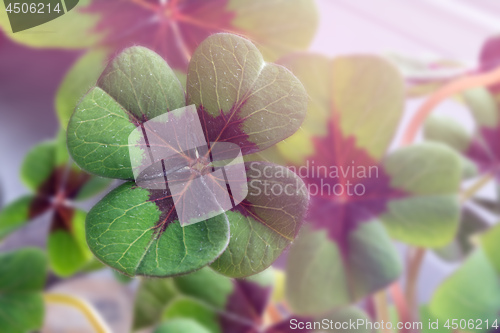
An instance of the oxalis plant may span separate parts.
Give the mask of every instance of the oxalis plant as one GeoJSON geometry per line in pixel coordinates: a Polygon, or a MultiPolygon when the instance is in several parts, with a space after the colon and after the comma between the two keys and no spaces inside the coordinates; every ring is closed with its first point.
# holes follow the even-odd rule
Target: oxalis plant
{"type": "Polygon", "coordinates": [[[24,332],[31,332],[40,328],[43,322],[44,312],[44,303],[42,292],[46,280],[47,266],[47,260],[45,255],[41,250],[30,248],[24,248],[16,251],[0,254],[0,307],[2,314],[0,318],[0,324],[3,332],[11,333],[24,332]]]}
{"type": "MultiPolygon", "coordinates": [[[[168,186],[163,190],[141,188],[135,183],[129,150],[129,136],[136,129],[155,117],[186,106],[195,105],[206,143],[232,143],[239,146],[244,157],[268,148],[296,132],[305,117],[308,97],[300,81],[284,67],[266,63],[255,46],[245,39],[231,34],[216,34],[203,41],[194,53],[189,64],[185,90],[169,66],[159,55],[143,47],[128,48],[118,55],[106,68],[95,86],[83,98],[74,111],[67,128],[68,149],[73,159],[83,170],[98,176],[125,180],[126,182],[112,191],[91,209],[87,216],[85,229],[88,246],[99,260],[126,275],[141,275],[163,277],[189,273],[209,265],[213,270],[231,277],[245,277],[259,272],[271,265],[295,237],[301,225],[308,203],[308,192],[300,190],[303,184],[299,177],[282,166],[264,162],[245,162],[246,179],[251,185],[246,199],[229,211],[198,223],[181,227],[168,186]],[[290,195],[276,195],[263,189],[270,182],[288,187],[290,195]]],[[[196,166],[196,159],[188,164],[196,166]]],[[[189,181],[185,189],[189,193],[189,181]]]]}
{"type": "MultiPolygon", "coordinates": [[[[314,36],[318,22],[317,10],[313,0],[270,1],[266,0],[242,1],[216,1],[194,0],[189,1],[139,0],[130,1],[114,0],[81,0],[71,12],[41,26],[30,28],[30,34],[7,34],[8,37],[23,45],[39,48],[53,48],[85,51],[67,73],[55,98],[55,107],[62,127],[66,128],[71,113],[81,97],[96,80],[111,56],[132,45],[141,45],[153,50],[162,56],[174,70],[185,73],[190,57],[198,45],[207,37],[217,32],[227,32],[242,35],[257,43],[266,61],[273,61],[290,52],[306,49],[314,36]],[[45,31],[58,31],[58,34],[46,34],[45,31]]],[[[0,9],[0,29],[10,32],[10,27],[6,11],[0,9]]]]}
{"type": "Polygon", "coordinates": [[[211,332],[215,333],[258,332],[272,333],[283,332],[292,332],[289,323],[294,317],[290,315],[284,316],[272,305],[281,300],[280,289],[275,283],[276,272],[271,269],[245,279],[231,279],[215,272],[209,268],[204,268],[194,273],[166,279],[142,279],[138,289],[134,309],[134,329],[141,329],[149,327],[156,327],[156,333],[165,332],[175,332],[172,327],[178,327],[178,332],[211,332]]]}
{"type": "MultiPolygon", "coordinates": [[[[279,145],[271,155],[280,155],[283,162],[300,171],[302,166],[308,166],[306,173],[300,173],[311,195],[311,204],[306,219],[308,223],[289,252],[286,273],[287,299],[290,307],[297,313],[310,316],[328,313],[334,315],[361,301],[371,319],[388,320],[377,316],[385,311],[379,307],[375,313],[368,311],[386,300],[384,289],[398,280],[404,269],[392,238],[417,247],[439,248],[451,242],[456,234],[459,220],[459,202],[458,191],[464,165],[457,153],[445,145],[428,142],[395,149],[389,149],[402,114],[405,92],[403,78],[388,61],[376,56],[348,56],[331,59],[318,55],[300,54],[287,57],[279,62],[288,67],[304,84],[311,98],[306,119],[300,131],[279,145]]],[[[413,305],[410,294],[409,303],[413,305]]]]}
{"type": "MultiPolygon", "coordinates": [[[[433,251],[443,259],[461,264],[457,270],[437,288],[431,300],[419,308],[422,319],[430,318],[434,320],[439,319],[445,324],[444,328],[448,331],[459,329],[466,331],[499,330],[500,292],[498,250],[499,226],[491,224],[491,217],[498,219],[499,197],[486,199],[476,194],[487,184],[493,184],[498,194],[498,154],[497,143],[499,123],[498,118],[498,84],[500,80],[500,70],[498,66],[500,56],[498,52],[499,38],[496,36],[486,41],[481,50],[477,68],[471,68],[458,63],[454,64],[452,73],[445,67],[436,67],[415,59],[410,59],[413,66],[411,71],[405,71],[406,82],[410,92],[429,95],[413,118],[403,139],[407,143],[412,142],[420,126],[424,128],[424,137],[428,140],[445,144],[460,153],[463,166],[462,179],[469,182],[460,193],[461,213],[459,228],[452,242],[433,251]],[[456,119],[438,114],[431,114],[440,103],[449,98],[461,103],[471,116],[474,127],[472,131],[467,131],[456,119]]],[[[409,263],[410,276],[418,273],[426,248],[418,248],[409,263]]],[[[415,281],[409,280],[410,289],[415,288],[415,281]]]]}
{"type": "Polygon", "coordinates": [[[31,222],[39,221],[43,217],[48,215],[50,222],[47,245],[48,262],[53,273],[60,277],[67,277],[85,269],[90,269],[95,261],[86,244],[84,226],[86,212],[78,207],[80,203],[96,195],[110,185],[110,180],[90,175],[83,171],[70,160],[66,146],[66,134],[62,130],[55,139],[43,142],[33,147],[26,156],[20,170],[21,180],[29,188],[31,193],[23,196],[10,203],[0,211],[0,241],[5,239],[31,222]]]}

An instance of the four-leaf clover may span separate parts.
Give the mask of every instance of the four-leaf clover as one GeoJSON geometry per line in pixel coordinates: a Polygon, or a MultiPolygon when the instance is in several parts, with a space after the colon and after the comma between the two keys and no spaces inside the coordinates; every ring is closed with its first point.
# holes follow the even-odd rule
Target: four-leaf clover
{"type": "MultiPolygon", "coordinates": [[[[238,145],[243,155],[259,152],[292,135],[299,127],[305,117],[308,97],[302,85],[285,67],[266,63],[257,48],[249,41],[237,36],[228,34],[216,34],[206,39],[194,53],[189,65],[185,92],[172,70],[160,56],[145,48],[132,47],[119,54],[107,67],[94,88],[90,90],[77,107],[68,125],[68,148],[75,162],[86,171],[104,177],[133,180],[128,141],[130,133],[151,119],[170,111],[195,104],[207,143],[225,142],[238,145]]],[[[111,192],[89,212],[86,223],[87,243],[96,257],[110,266],[128,275],[169,276],[191,272],[210,264],[213,269],[228,276],[241,277],[257,273],[270,266],[296,236],[307,208],[308,196],[300,179],[285,167],[264,162],[246,162],[245,167],[250,190],[245,200],[229,211],[202,222],[182,227],[178,220],[169,189],[146,189],[128,181],[111,192]],[[266,191],[270,184],[288,189],[288,195],[266,191]]]]}
{"type": "Polygon", "coordinates": [[[311,195],[311,205],[306,218],[310,223],[290,250],[287,266],[287,287],[290,305],[298,313],[307,315],[322,312],[358,301],[367,295],[386,286],[400,276],[401,268],[400,260],[390,237],[415,246],[435,248],[448,244],[456,234],[459,217],[458,191],[461,177],[462,165],[458,154],[442,144],[426,143],[402,148],[392,152],[388,150],[403,111],[404,85],[400,75],[388,62],[375,56],[359,55],[331,59],[316,55],[294,55],[280,61],[302,80],[311,98],[307,116],[300,132],[278,145],[278,151],[294,166],[309,165],[308,174],[300,173],[311,195]]]}

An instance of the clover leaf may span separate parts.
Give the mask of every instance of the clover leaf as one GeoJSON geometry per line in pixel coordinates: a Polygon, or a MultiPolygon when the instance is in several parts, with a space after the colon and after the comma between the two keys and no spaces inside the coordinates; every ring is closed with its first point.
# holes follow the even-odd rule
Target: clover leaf
{"type": "Polygon", "coordinates": [[[461,175],[461,165],[458,155],[444,145],[427,143],[406,147],[388,154],[388,149],[403,111],[404,85],[399,73],[387,62],[375,56],[353,56],[330,59],[315,55],[293,55],[281,60],[304,84],[311,99],[306,120],[302,126],[302,130],[278,145],[275,151],[297,169],[311,195],[311,205],[306,218],[310,223],[299,236],[290,250],[287,265],[287,291],[289,303],[297,313],[307,315],[328,311],[334,308],[355,302],[395,280],[401,272],[399,258],[391,241],[391,237],[416,246],[439,247],[449,243],[456,233],[459,216],[458,192],[461,175]]]}
{"type": "MultiPolygon", "coordinates": [[[[129,138],[136,128],[150,130],[149,121],[185,106],[195,105],[201,128],[201,135],[212,148],[217,144],[231,144],[239,147],[243,155],[259,152],[290,136],[298,129],[304,118],[307,107],[307,95],[301,83],[284,67],[266,63],[257,48],[247,40],[231,34],[216,34],[206,39],[194,53],[188,68],[186,93],[172,70],[159,55],[143,47],[134,47],[124,50],[107,66],[96,85],[82,100],[74,112],[67,129],[68,148],[75,162],[86,171],[100,176],[134,181],[134,170],[131,159],[129,138]]],[[[227,212],[197,223],[181,227],[171,191],[175,183],[162,179],[167,174],[153,180],[163,185],[163,189],[143,188],[132,182],[127,182],[110,193],[89,212],[86,223],[87,243],[96,257],[108,265],[128,275],[168,276],[192,272],[212,263],[213,268],[226,275],[242,277],[257,273],[270,266],[296,236],[307,208],[308,193],[300,190],[304,184],[295,174],[278,165],[255,161],[245,163],[246,177],[250,190],[247,198],[227,212]],[[271,183],[288,188],[289,195],[279,195],[262,190],[271,183]]],[[[196,155],[184,156],[190,161],[187,173],[191,175],[202,160],[196,155]]],[[[190,175],[181,200],[193,191],[190,175]]],[[[173,136],[179,143],[189,138],[173,136]]]]}
{"type": "Polygon", "coordinates": [[[416,98],[424,96],[434,92],[450,81],[466,74],[470,69],[465,65],[453,60],[438,58],[416,58],[416,57],[397,54],[390,54],[388,58],[400,71],[405,80],[407,98],[416,98]]]}
{"type": "Polygon", "coordinates": [[[164,323],[157,328],[153,333],[159,333],[180,332],[206,333],[212,333],[194,320],[186,319],[176,319],[164,323]]]}
{"type": "Polygon", "coordinates": [[[158,52],[174,68],[186,70],[188,59],[199,43],[214,33],[229,32],[244,35],[258,43],[267,59],[274,60],[288,52],[307,48],[313,37],[317,27],[318,13],[313,0],[300,0],[278,1],[256,0],[251,3],[244,1],[216,1],[192,0],[187,3],[183,1],[139,0],[135,1],[107,0],[80,0],[75,9],[54,20],[28,30],[29,34],[10,34],[11,30],[4,4],[0,3],[0,29],[5,31],[9,37],[19,43],[34,47],[78,49],[103,46],[119,51],[132,44],[142,45],[158,52]],[[34,37],[39,32],[48,30],[55,32],[34,37]]]}
{"type": "Polygon", "coordinates": [[[44,142],[34,147],[27,155],[21,167],[21,178],[28,188],[34,192],[14,201],[0,211],[0,239],[4,238],[13,232],[46,213],[51,213],[51,225],[47,243],[49,263],[53,271],[60,276],[68,276],[75,273],[91,260],[92,256],[85,243],[84,224],[86,213],[75,207],[74,203],[88,198],[100,192],[109,185],[110,180],[90,175],[83,171],[70,161],[66,146],[65,133],[61,132],[55,140],[44,142]]]}
{"type": "Polygon", "coordinates": [[[191,320],[213,333],[250,332],[260,332],[273,333],[294,331],[290,326],[290,319],[295,318],[291,316],[270,325],[266,324],[264,318],[264,313],[271,300],[270,297],[274,287],[275,275],[275,270],[267,270],[248,279],[230,279],[205,268],[197,272],[188,275],[166,279],[143,279],[139,287],[135,304],[134,329],[140,329],[158,325],[162,321],[164,322],[160,327],[179,320],[191,320]]]}
{"type": "Polygon", "coordinates": [[[473,133],[468,133],[466,129],[460,124],[449,117],[437,115],[429,117],[425,124],[425,135],[427,139],[434,141],[441,142],[460,152],[464,160],[463,162],[466,167],[467,172],[464,176],[468,177],[480,174],[489,174],[497,180],[500,176],[498,173],[499,159],[499,153],[495,147],[496,139],[499,135],[500,121],[498,114],[497,105],[493,95],[487,90],[483,88],[476,88],[465,91],[460,97],[470,112],[475,122],[475,128],[473,133]]]}
{"type": "Polygon", "coordinates": [[[0,311],[2,314],[0,317],[0,324],[3,332],[20,333],[35,331],[41,328],[43,322],[44,312],[44,306],[41,292],[45,284],[47,264],[44,253],[37,249],[26,248],[19,250],[0,254],[0,311]]]}
{"type": "Polygon", "coordinates": [[[246,279],[230,279],[205,268],[192,274],[165,279],[142,279],[138,289],[136,300],[134,306],[134,329],[139,330],[157,326],[161,323],[159,327],[165,327],[180,320],[193,322],[205,328],[210,333],[258,332],[273,333],[297,332],[317,332],[311,327],[306,327],[305,323],[326,320],[337,322],[367,320],[368,316],[362,309],[353,306],[340,309],[327,313],[318,314],[314,317],[299,317],[285,309],[278,318],[269,319],[268,310],[279,305],[271,294],[275,295],[277,289],[281,287],[277,278],[279,271],[270,269],[246,279]],[[300,323],[301,328],[293,325],[300,323]]]}
{"type": "Polygon", "coordinates": [[[462,207],[460,218],[459,228],[455,238],[448,244],[442,247],[434,249],[433,250],[441,259],[452,262],[464,260],[475,248],[473,240],[476,235],[485,231],[490,227],[485,218],[469,207],[462,207]]]}
{"type": "MultiPolygon", "coordinates": [[[[490,257],[481,246],[471,253],[462,265],[438,287],[431,300],[429,306],[431,314],[443,322],[459,318],[466,321],[466,322],[480,320],[484,323],[488,320],[489,326],[498,324],[500,307],[500,285],[498,277],[498,272],[492,264],[490,257]]],[[[468,327],[468,330],[473,332],[481,330],[480,326],[468,327]]]]}
{"type": "Polygon", "coordinates": [[[173,68],[182,69],[187,68],[189,56],[194,52],[199,43],[214,33],[227,32],[242,34],[255,41],[260,45],[265,56],[275,60],[279,56],[291,51],[306,48],[311,40],[316,29],[317,15],[313,0],[292,0],[284,2],[271,2],[263,0],[256,0],[250,4],[244,1],[217,1],[209,2],[198,0],[185,3],[178,1],[134,1],[125,3],[115,0],[93,0],[85,11],[90,14],[98,14],[101,18],[96,26],[96,30],[104,32],[104,39],[102,43],[120,49],[134,42],[157,51],[173,68]],[[294,23],[290,24],[290,18],[298,18],[294,23]]]}
{"type": "MultiPolygon", "coordinates": [[[[424,134],[426,139],[432,141],[443,143],[460,153],[463,167],[462,178],[467,179],[481,175],[482,179],[492,178],[497,191],[500,189],[499,183],[500,175],[498,171],[500,164],[500,155],[496,146],[496,142],[499,135],[500,122],[498,118],[498,107],[494,97],[491,92],[483,88],[476,88],[465,91],[458,97],[468,109],[475,123],[475,127],[471,134],[458,122],[450,117],[439,115],[432,115],[425,121],[424,134]]],[[[488,228],[488,223],[482,215],[474,212],[468,205],[462,207],[462,211],[459,232],[456,240],[437,252],[447,259],[460,259],[464,257],[474,248],[469,239],[472,235],[488,228]]],[[[472,197],[470,201],[493,214],[497,214],[499,210],[498,200],[472,197]]]]}
{"type": "MultiPolygon", "coordinates": [[[[61,85],[56,97],[56,110],[63,129],[67,126],[73,107],[97,80],[107,59],[112,55],[131,45],[140,45],[151,49],[158,53],[168,62],[171,67],[183,73],[187,70],[189,60],[198,45],[206,38],[214,33],[227,32],[238,34],[255,41],[267,61],[273,61],[289,52],[306,49],[310,43],[316,30],[318,19],[318,13],[313,0],[299,0],[277,1],[255,0],[250,3],[245,1],[208,1],[203,0],[177,1],[146,0],[132,1],[110,0],[81,0],[76,8],[55,20],[49,22],[40,27],[34,27],[26,34],[7,34],[15,41],[29,46],[76,49],[87,49],[86,53],[78,60],[67,74],[61,85]],[[48,30],[56,32],[52,34],[41,34],[35,38],[36,33],[48,30]]],[[[0,29],[10,32],[9,22],[5,11],[0,10],[0,29]]]]}

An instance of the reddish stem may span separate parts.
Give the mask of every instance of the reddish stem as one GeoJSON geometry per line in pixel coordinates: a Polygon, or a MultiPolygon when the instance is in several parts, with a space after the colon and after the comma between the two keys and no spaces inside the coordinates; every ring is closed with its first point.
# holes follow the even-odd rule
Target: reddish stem
{"type": "MultiPolygon", "coordinates": [[[[399,321],[405,323],[410,321],[411,319],[407,301],[403,292],[400,282],[396,281],[398,282],[393,283],[389,288],[389,292],[398,313],[399,321]]],[[[400,332],[408,332],[408,330],[403,328],[400,332]]]]}
{"type": "Polygon", "coordinates": [[[270,322],[270,324],[275,324],[280,322],[284,319],[280,311],[277,306],[274,302],[271,302],[266,308],[264,317],[265,317],[269,318],[270,322]]]}
{"type": "Polygon", "coordinates": [[[402,145],[406,145],[410,144],[414,141],[419,129],[428,116],[439,103],[450,97],[466,90],[477,87],[486,87],[500,82],[500,67],[497,67],[496,69],[486,73],[468,76],[457,79],[445,85],[432,94],[421,106],[413,117],[402,139],[402,145]]]}
{"type": "Polygon", "coordinates": [[[423,260],[425,256],[426,252],[426,248],[415,248],[412,254],[409,259],[407,270],[406,293],[406,300],[409,308],[408,312],[409,318],[418,318],[418,299],[417,301],[418,279],[423,260]]]}
{"type": "Polygon", "coordinates": [[[144,0],[129,0],[133,3],[138,5],[139,6],[152,11],[156,11],[158,8],[158,6],[147,2],[144,0]]]}

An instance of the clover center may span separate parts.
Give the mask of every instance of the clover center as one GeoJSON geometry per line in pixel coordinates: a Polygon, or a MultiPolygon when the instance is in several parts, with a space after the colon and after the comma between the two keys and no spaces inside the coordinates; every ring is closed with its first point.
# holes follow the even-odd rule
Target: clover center
{"type": "Polygon", "coordinates": [[[203,175],[208,174],[211,170],[211,162],[205,157],[198,157],[191,162],[190,165],[191,170],[198,174],[203,175]]]}

